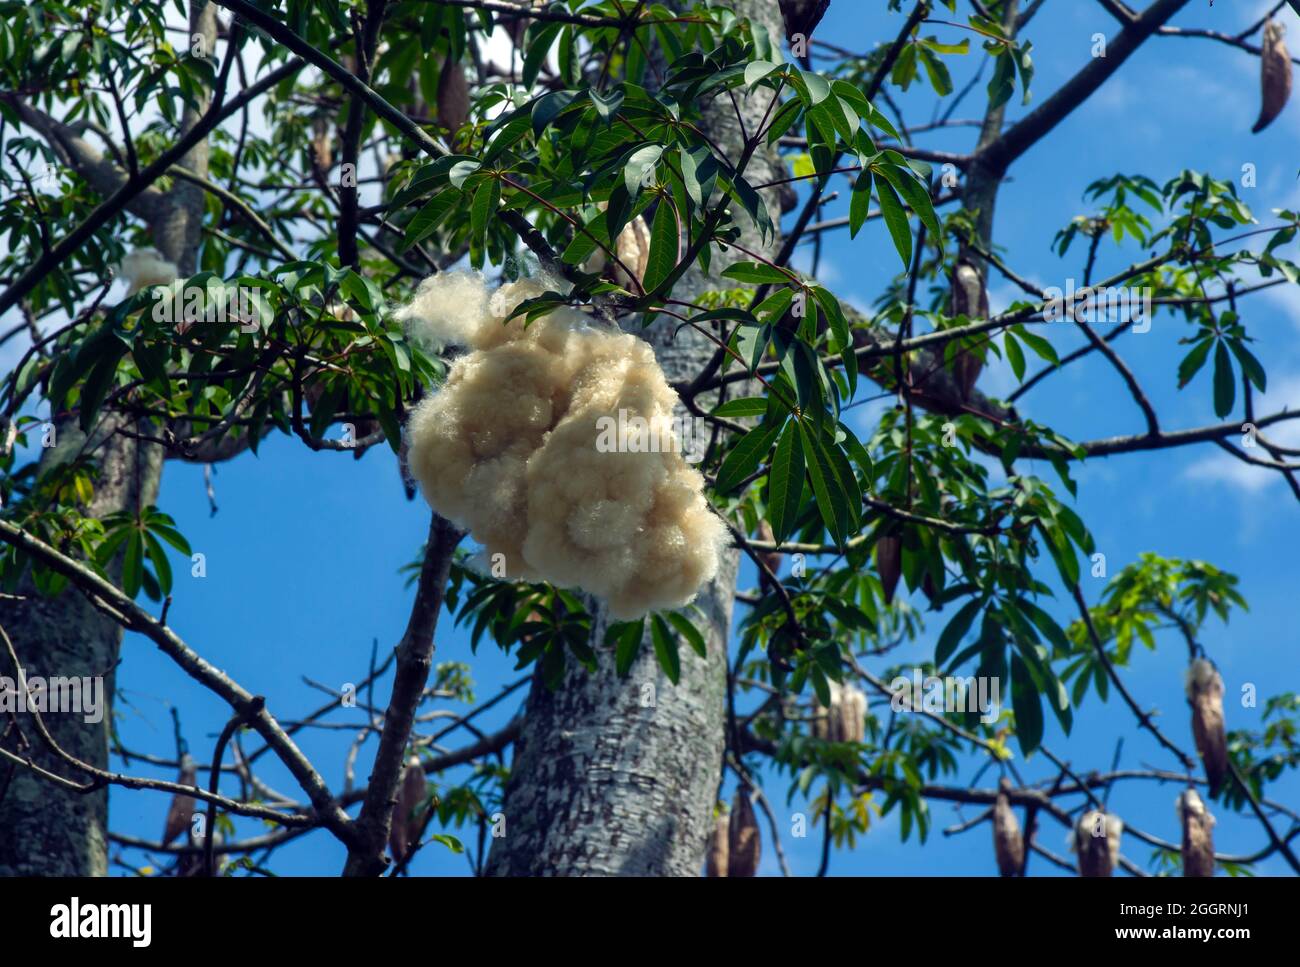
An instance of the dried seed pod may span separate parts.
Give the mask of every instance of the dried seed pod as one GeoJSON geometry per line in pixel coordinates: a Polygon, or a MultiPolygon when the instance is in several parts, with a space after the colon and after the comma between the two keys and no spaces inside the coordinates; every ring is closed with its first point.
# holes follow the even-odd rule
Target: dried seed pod
{"type": "MultiPolygon", "coordinates": [[[[195,809],[195,798],[186,794],[178,793],[173,796],[165,822],[162,842],[165,847],[190,827],[195,809]]],[[[177,782],[183,785],[195,786],[197,773],[195,762],[188,753],[183,753],[177,782]]]]}
{"type": "Polygon", "coordinates": [[[1025,846],[1019,823],[1011,805],[1008,793],[1011,787],[1010,782],[1004,777],[1000,780],[998,793],[995,803],[993,817],[994,851],[1000,875],[1004,877],[1020,876],[1024,868],[1025,846]]]}
{"type": "MultiPolygon", "coordinates": [[[[963,315],[973,320],[989,318],[989,305],[986,288],[980,271],[969,261],[961,260],[954,269],[950,293],[950,309],[953,316],[963,315]]],[[[978,377],[984,365],[982,358],[972,351],[963,349],[955,355],[953,374],[963,400],[969,400],[978,377]]]]}
{"type": "Polygon", "coordinates": [[[313,163],[317,170],[322,173],[326,172],[332,167],[332,141],[331,136],[332,126],[328,118],[324,116],[319,116],[313,120],[311,145],[313,153],[313,163]]]}
{"type": "Polygon", "coordinates": [[[633,288],[632,281],[623,267],[634,274],[637,283],[643,282],[648,264],[651,240],[650,230],[643,217],[638,215],[623,227],[616,239],[614,251],[622,265],[616,264],[614,268],[614,279],[617,284],[625,288],[633,288]]]}
{"type": "Polygon", "coordinates": [[[837,741],[850,742],[862,742],[865,737],[865,716],[867,709],[866,695],[859,689],[849,683],[840,689],[837,718],[837,741]]]}
{"type": "Polygon", "coordinates": [[[1283,39],[1285,28],[1283,24],[1269,19],[1264,27],[1261,57],[1261,107],[1259,116],[1251,132],[1258,133],[1266,127],[1281,113],[1289,98],[1292,86],[1292,66],[1289,54],[1283,39]]]}
{"type": "Polygon", "coordinates": [[[842,688],[837,682],[829,681],[830,703],[829,707],[822,705],[819,698],[814,698],[812,732],[815,738],[825,741],[841,741],[841,722],[842,688]]]}
{"type": "Polygon", "coordinates": [[[787,39],[793,43],[796,36],[801,35],[807,40],[821,20],[830,4],[830,0],[778,0],[786,32],[787,39]]]}
{"type": "Polygon", "coordinates": [[[720,810],[714,820],[714,824],[708,836],[706,856],[706,877],[724,877],[728,876],[729,854],[729,814],[720,810]]]}
{"type": "Polygon", "coordinates": [[[1090,809],[1080,817],[1072,834],[1072,848],[1077,852],[1080,875],[1086,877],[1108,877],[1112,875],[1118,863],[1123,824],[1117,816],[1090,809]]]}
{"type": "Polygon", "coordinates": [[[742,788],[737,790],[729,821],[728,872],[729,877],[754,877],[757,872],[761,850],[761,836],[749,794],[742,788]]]}
{"type": "Polygon", "coordinates": [[[420,823],[415,814],[417,809],[424,801],[427,790],[425,775],[418,756],[412,755],[409,759],[398,790],[397,800],[394,806],[389,841],[390,849],[395,863],[401,863],[417,845],[420,833],[420,823]]]}
{"type": "Polygon", "coordinates": [[[1188,788],[1176,799],[1176,809],[1182,828],[1182,851],[1183,873],[1184,877],[1213,877],[1215,869],[1214,849],[1212,831],[1215,821],[1194,788],[1188,788]]]}
{"type": "Polygon", "coordinates": [[[885,535],[878,540],[876,546],[876,558],[877,568],[883,587],[886,603],[892,603],[901,572],[901,538],[894,535],[885,535]]]}
{"type": "Polygon", "coordinates": [[[867,699],[863,692],[851,684],[841,685],[831,680],[829,684],[830,698],[830,707],[823,706],[818,699],[814,699],[813,711],[814,715],[812,730],[814,737],[825,741],[842,742],[862,742],[865,737],[865,716],[867,709],[867,699]]]}
{"type": "Polygon", "coordinates": [[[453,134],[468,120],[470,101],[467,79],[462,65],[448,56],[443,63],[439,77],[437,93],[437,116],[439,124],[453,134]]]}
{"type": "Polygon", "coordinates": [[[1187,673],[1186,687],[1189,704],[1192,710],[1192,731],[1208,780],[1210,797],[1216,796],[1228,771],[1228,761],[1223,704],[1223,681],[1213,664],[1203,657],[1192,660],[1187,673]]]}
{"type": "MultiPolygon", "coordinates": [[[[782,556],[778,551],[758,551],[758,556],[764,563],[774,576],[779,574],[782,556]]],[[[765,519],[759,522],[759,538],[766,542],[775,542],[775,536],[769,523],[765,519]]]]}
{"type": "MultiPolygon", "coordinates": [[[[649,228],[642,216],[637,216],[624,226],[615,240],[614,253],[618,261],[610,265],[611,259],[605,251],[598,248],[585,260],[581,267],[585,273],[602,273],[609,269],[613,282],[625,288],[634,288],[629,271],[635,274],[637,282],[642,282],[648,263],[651,237],[649,228]],[[623,266],[629,270],[624,272],[623,266]]],[[[606,208],[606,204],[602,202],[597,206],[603,212],[606,208]]]]}

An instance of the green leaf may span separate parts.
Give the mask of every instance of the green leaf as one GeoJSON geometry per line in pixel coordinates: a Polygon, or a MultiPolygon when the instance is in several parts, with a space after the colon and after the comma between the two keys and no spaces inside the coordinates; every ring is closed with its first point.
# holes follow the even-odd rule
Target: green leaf
{"type": "Polygon", "coordinates": [[[1027,756],[1037,749],[1041,743],[1044,725],[1040,696],[1028,667],[1020,655],[1013,652],[1010,663],[1012,694],[1012,705],[1015,717],[1017,740],[1023,754],[1027,756]]]}
{"type": "Polygon", "coordinates": [[[158,537],[186,556],[190,556],[192,552],[191,547],[185,537],[172,526],[152,522],[150,526],[151,531],[158,537]]]}
{"type": "Polygon", "coordinates": [[[770,324],[765,324],[760,327],[746,326],[742,327],[736,337],[736,349],[741,358],[746,361],[748,368],[752,371],[758,367],[770,340],[773,328],[770,324]]]}
{"type": "Polygon", "coordinates": [[[145,531],[143,535],[148,556],[153,566],[162,596],[171,593],[173,582],[172,570],[165,551],[161,544],[151,532],[145,531]]]}
{"type": "Polygon", "coordinates": [[[399,252],[405,251],[432,233],[446,216],[453,210],[463,197],[462,193],[456,190],[447,189],[434,196],[412,218],[405,228],[405,235],[399,248],[399,252]]]}
{"type": "Polygon", "coordinates": [[[1248,379],[1261,392],[1266,391],[1266,374],[1258,359],[1247,349],[1243,341],[1235,338],[1228,338],[1228,345],[1241,364],[1243,371],[1248,379]]]}
{"type": "Polygon", "coordinates": [[[855,238],[858,232],[866,221],[869,214],[871,197],[872,177],[870,170],[863,170],[858,176],[854,183],[850,199],[849,218],[850,238],[855,238]]]}
{"type": "Polygon", "coordinates": [[[767,411],[767,400],[762,397],[747,397],[727,401],[713,411],[712,415],[721,418],[739,418],[761,416],[767,411]]]}
{"type": "Polygon", "coordinates": [[[947,67],[926,44],[918,48],[920,60],[935,91],[940,97],[945,97],[952,93],[953,89],[951,75],[947,67]]]}
{"type": "Polygon", "coordinates": [[[882,214],[884,220],[905,268],[910,265],[912,254],[912,234],[906,213],[896,192],[886,180],[877,178],[874,183],[882,214]]]}
{"type": "Polygon", "coordinates": [[[691,621],[679,612],[667,612],[666,618],[687,642],[690,647],[702,658],[707,659],[707,647],[704,637],[691,621]]]}
{"type": "Polygon", "coordinates": [[[812,681],[813,687],[819,701],[823,707],[829,707],[832,701],[829,682],[823,669],[817,665],[812,665],[810,677],[812,681]]]}
{"type": "Polygon", "coordinates": [[[1196,344],[1180,363],[1178,371],[1178,388],[1185,387],[1203,366],[1214,343],[1212,337],[1206,337],[1196,344]]]}
{"type": "Polygon", "coordinates": [[[988,85],[989,109],[993,110],[1007,102],[1014,92],[1015,84],[1015,66],[1012,55],[1004,49],[995,57],[995,67],[993,76],[988,85]]]}
{"type": "Polygon", "coordinates": [[[651,628],[652,642],[659,665],[672,683],[677,685],[681,677],[680,656],[676,639],[670,632],[664,618],[656,612],[652,617],[651,628]]]}
{"type": "Polygon", "coordinates": [[[760,233],[760,237],[765,245],[775,232],[770,212],[765,201],[751,185],[743,178],[735,177],[731,185],[731,193],[741,204],[753,220],[760,233]]]}
{"type": "Polygon", "coordinates": [[[624,166],[624,185],[629,195],[635,198],[640,192],[663,154],[664,146],[657,144],[646,144],[632,152],[624,166]]]}
{"type": "Polygon", "coordinates": [[[884,176],[919,217],[934,241],[942,241],[942,233],[927,189],[911,172],[906,159],[891,151],[886,151],[886,156],[897,162],[893,165],[882,165],[877,169],[879,174],[884,176]]]}
{"type": "Polygon", "coordinates": [[[118,339],[111,339],[101,345],[102,355],[97,359],[83,383],[81,392],[79,425],[84,432],[89,432],[100,406],[116,378],[118,362],[124,354],[126,348],[118,339]]]}
{"type": "Polygon", "coordinates": [[[132,529],[126,541],[126,548],[123,561],[122,587],[127,596],[133,598],[137,596],[143,582],[143,542],[141,534],[138,530],[132,529]]]}
{"type": "Polygon", "coordinates": [[[785,284],[791,282],[791,276],[780,269],[769,265],[752,261],[738,261],[728,266],[720,273],[723,277],[754,284],[766,284],[770,283],[785,284]]]}
{"type": "Polygon", "coordinates": [[[1026,363],[1023,351],[1012,333],[1008,330],[1004,336],[1004,347],[1008,361],[1018,381],[1023,380],[1026,363]]]}
{"type": "Polygon", "coordinates": [[[873,463],[868,452],[849,428],[843,423],[838,423],[837,428],[844,438],[843,445],[852,461],[857,464],[869,486],[873,476],[873,463]]]}
{"type": "Polygon", "coordinates": [[[757,469],[763,457],[767,454],[781,427],[777,424],[770,426],[759,426],[749,431],[735,446],[723,462],[716,479],[715,490],[720,494],[726,494],[757,469]]]}
{"type": "Polygon", "coordinates": [[[934,661],[936,667],[942,668],[948,659],[952,655],[971,626],[974,619],[984,605],[984,598],[975,598],[962,607],[950,621],[941,634],[936,646],[934,661]]]}
{"type": "Polygon", "coordinates": [[[811,71],[805,71],[800,69],[799,73],[806,87],[810,105],[817,105],[829,97],[831,90],[829,82],[819,74],[811,71]]]}
{"type": "Polygon", "coordinates": [[[611,92],[607,97],[594,90],[589,91],[589,95],[597,113],[607,124],[611,123],[613,117],[621,107],[625,99],[625,93],[621,89],[611,92]]]}
{"type": "Polygon", "coordinates": [[[1023,326],[1015,326],[1014,331],[1019,339],[1027,345],[1039,357],[1054,365],[1059,365],[1059,357],[1051,343],[1043,337],[1030,332],[1023,326]]]}
{"type": "Polygon", "coordinates": [[[670,276],[678,261],[680,240],[677,214],[673,206],[664,198],[658,204],[652,226],[650,247],[643,285],[646,292],[655,292],[670,276]]]}
{"type": "Polygon", "coordinates": [[[1214,371],[1214,403],[1216,415],[1222,418],[1231,413],[1235,399],[1236,385],[1231,364],[1231,358],[1228,350],[1221,340],[1216,347],[1214,371]]]}
{"type": "Polygon", "coordinates": [[[747,65],[744,72],[744,79],[746,86],[752,86],[759,81],[774,71],[778,69],[778,65],[765,60],[755,60],[747,65]]]}
{"type": "Polygon", "coordinates": [[[455,163],[448,172],[449,184],[458,189],[462,188],[469,177],[480,169],[481,165],[477,159],[465,159],[455,163]]]}
{"type": "Polygon", "coordinates": [[[483,182],[475,192],[471,206],[471,226],[472,238],[481,246],[485,245],[487,227],[499,204],[501,190],[499,181],[493,177],[483,182]]]}
{"type": "Polygon", "coordinates": [[[545,58],[559,33],[563,25],[559,23],[550,23],[543,25],[536,25],[527,32],[534,35],[526,52],[522,72],[522,83],[525,88],[532,88],[545,58]]]}
{"type": "Polygon", "coordinates": [[[608,628],[608,635],[614,635],[616,642],[616,672],[621,677],[626,677],[639,652],[644,636],[644,619],[624,623],[608,628]]]}
{"type": "Polygon", "coordinates": [[[789,421],[786,426],[776,447],[769,473],[768,519],[771,524],[777,543],[783,542],[792,531],[797,520],[803,492],[805,461],[802,444],[796,421],[789,421]]]}
{"type": "Polygon", "coordinates": [[[455,854],[464,854],[464,847],[458,838],[452,835],[443,833],[435,833],[430,835],[430,841],[438,843],[448,849],[455,854]]]}
{"type": "Polygon", "coordinates": [[[837,545],[842,547],[847,540],[849,528],[848,498],[841,486],[837,473],[819,440],[806,429],[802,421],[797,421],[805,451],[812,457],[805,462],[819,512],[837,545]]]}

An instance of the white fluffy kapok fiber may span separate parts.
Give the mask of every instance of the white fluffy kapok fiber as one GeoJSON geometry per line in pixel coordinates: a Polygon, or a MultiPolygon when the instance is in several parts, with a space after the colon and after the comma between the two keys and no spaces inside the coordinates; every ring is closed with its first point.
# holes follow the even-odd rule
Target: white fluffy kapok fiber
{"type": "Polygon", "coordinates": [[[133,295],[148,286],[171,283],[179,276],[176,264],[166,260],[156,248],[144,248],[132,251],[122,259],[119,268],[120,275],[126,280],[128,287],[128,296],[133,295]]]}
{"type": "Polygon", "coordinates": [[[671,430],[675,397],[648,344],[630,334],[595,327],[578,311],[562,307],[526,325],[522,317],[504,321],[520,301],[541,295],[547,287],[532,279],[509,284],[489,295],[480,277],[461,273],[435,276],[422,282],[412,302],[398,311],[414,338],[435,349],[461,345],[470,351],[455,360],[445,383],[414,411],[407,425],[410,468],[430,505],[483,545],[489,561],[504,563],[504,577],[580,588],[603,600],[616,620],[636,618],[652,610],[685,606],[716,572],[726,530],[702,497],[703,478],[685,462],[671,430]],[[597,446],[613,420],[622,426],[642,418],[659,446],[597,446]]]}

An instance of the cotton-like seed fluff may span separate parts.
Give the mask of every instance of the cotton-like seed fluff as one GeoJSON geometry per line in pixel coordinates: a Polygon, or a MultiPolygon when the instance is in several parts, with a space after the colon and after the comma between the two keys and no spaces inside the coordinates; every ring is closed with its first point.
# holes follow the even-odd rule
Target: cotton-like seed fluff
{"type": "Polygon", "coordinates": [[[726,529],[703,500],[703,478],[684,460],[672,425],[676,398],[647,343],[633,335],[594,327],[580,311],[562,307],[525,325],[523,317],[505,320],[521,301],[541,295],[548,287],[536,280],[520,280],[489,294],[479,276],[446,273],[425,280],[397,315],[417,341],[436,351],[456,345],[470,350],[454,360],[445,382],[413,412],[407,425],[410,468],[430,505],[481,543],[489,561],[504,563],[504,577],[582,589],[607,602],[611,616],[620,621],[686,605],[716,572],[726,529]],[[646,427],[645,445],[608,446],[611,425],[646,427]]]}
{"type": "Polygon", "coordinates": [[[178,276],[178,270],[175,264],[166,260],[158,250],[153,248],[145,248],[132,251],[122,259],[118,270],[128,285],[128,296],[133,295],[148,286],[172,283],[178,276]]]}

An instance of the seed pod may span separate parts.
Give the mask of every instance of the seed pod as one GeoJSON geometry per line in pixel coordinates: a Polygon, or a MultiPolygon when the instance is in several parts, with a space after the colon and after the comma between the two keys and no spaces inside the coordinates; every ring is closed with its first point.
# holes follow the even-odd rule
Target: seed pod
{"type": "Polygon", "coordinates": [[[622,264],[614,266],[614,279],[617,284],[625,288],[633,288],[632,281],[627,272],[623,271],[623,266],[633,273],[638,283],[643,282],[648,264],[651,240],[650,230],[642,216],[638,216],[626,224],[616,238],[615,253],[622,264]]]}
{"type": "Polygon", "coordinates": [[[877,568],[883,587],[886,603],[892,603],[901,572],[901,538],[894,535],[885,535],[878,540],[876,546],[876,558],[877,568]]]}
{"type": "MultiPolygon", "coordinates": [[[[953,316],[963,315],[973,320],[984,319],[989,316],[989,304],[986,290],[981,273],[971,262],[962,260],[954,268],[950,293],[950,311],[953,316]]],[[[969,400],[978,377],[984,365],[981,357],[972,351],[963,348],[955,355],[953,374],[963,400],[969,400]]]]}
{"type": "Polygon", "coordinates": [[[779,0],[779,6],[781,11],[787,38],[792,42],[797,35],[802,35],[805,39],[809,38],[815,28],[823,17],[830,4],[830,0],[779,0]]]}
{"type": "Polygon", "coordinates": [[[706,877],[726,877],[728,873],[729,839],[729,814],[724,811],[719,811],[708,837],[706,857],[706,877]]]}
{"type": "Polygon", "coordinates": [[[1182,828],[1182,857],[1184,877],[1213,877],[1215,869],[1214,851],[1212,831],[1215,821],[1194,788],[1188,788],[1176,799],[1176,809],[1182,828]]]}
{"type": "MultiPolygon", "coordinates": [[[[195,806],[195,799],[188,794],[176,793],[173,798],[166,818],[162,842],[165,847],[189,828],[193,817],[195,806]]],[[[186,752],[181,758],[178,783],[189,786],[195,786],[197,773],[194,759],[186,752]]]]}
{"type": "Polygon", "coordinates": [[[1216,796],[1228,771],[1228,761],[1223,704],[1223,681],[1213,664],[1205,658],[1196,658],[1188,668],[1186,685],[1188,700],[1192,710],[1192,731],[1206,774],[1211,798],[1216,796]]]}
{"type": "Polygon", "coordinates": [[[424,801],[427,790],[425,776],[419,757],[413,755],[409,759],[398,790],[397,800],[394,806],[389,841],[390,849],[395,863],[401,863],[416,846],[420,833],[420,824],[414,812],[424,801]]]}
{"type": "Polygon", "coordinates": [[[313,163],[317,170],[322,173],[326,172],[332,167],[332,144],[331,135],[332,127],[329,120],[324,116],[319,116],[313,121],[311,146],[313,153],[313,163]]]}
{"type": "Polygon", "coordinates": [[[1080,875],[1086,877],[1110,877],[1118,863],[1123,824],[1117,816],[1093,810],[1084,813],[1077,822],[1072,835],[1072,848],[1077,852],[1080,875]]]}
{"type": "MultiPolygon", "coordinates": [[[[774,576],[779,574],[782,556],[778,551],[759,551],[758,555],[774,576]]],[[[775,536],[769,523],[765,519],[759,522],[759,538],[766,542],[775,542],[775,536]]]]}
{"type": "Polygon", "coordinates": [[[1261,107],[1259,116],[1251,132],[1258,133],[1266,127],[1281,113],[1289,98],[1292,86],[1292,66],[1289,54],[1283,39],[1285,28],[1283,24],[1269,19],[1264,27],[1261,57],[1261,107]]]}
{"type": "Polygon", "coordinates": [[[737,790],[729,822],[728,865],[728,877],[752,877],[756,875],[759,863],[761,848],[761,836],[748,792],[742,788],[737,790]]]}
{"type": "Polygon", "coordinates": [[[837,722],[837,741],[848,742],[862,742],[865,737],[865,727],[864,720],[867,708],[867,700],[865,694],[850,683],[840,688],[837,722]]]}
{"type": "Polygon", "coordinates": [[[1004,776],[1000,781],[998,794],[995,802],[993,818],[994,850],[1000,875],[1004,877],[1020,876],[1024,868],[1025,846],[1019,823],[1011,805],[1009,797],[1010,782],[1004,776]]]}
{"type": "Polygon", "coordinates": [[[829,707],[821,705],[820,699],[814,698],[813,711],[814,715],[812,731],[815,738],[825,741],[842,741],[841,711],[843,702],[841,685],[831,680],[829,684],[830,702],[829,707]]]}
{"type": "MultiPolygon", "coordinates": [[[[611,268],[610,275],[615,283],[625,288],[634,288],[629,273],[623,270],[623,266],[635,274],[638,282],[643,281],[648,262],[651,238],[649,229],[643,217],[637,216],[625,225],[615,240],[614,253],[618,261],[610,267],[611,259],[603,249],[596,248],[581,266],[582,271],[588,273],[602,273],[611,268]]],[[[607,208],[606,203],[602,202],[597,206],[602,212],[607,208]]]]}
{"type": "Polygon", "coordinates": [[[437,97],[437,116],[439,124],[453,134],[469,119],[469,88],[464,70],[460,63],[448,56],[443,63],[438,82],[437,97]]]}

